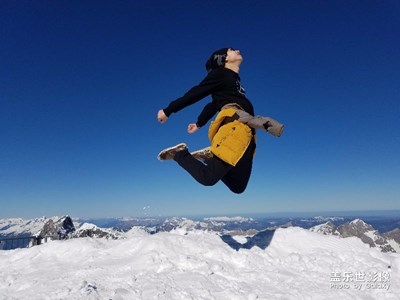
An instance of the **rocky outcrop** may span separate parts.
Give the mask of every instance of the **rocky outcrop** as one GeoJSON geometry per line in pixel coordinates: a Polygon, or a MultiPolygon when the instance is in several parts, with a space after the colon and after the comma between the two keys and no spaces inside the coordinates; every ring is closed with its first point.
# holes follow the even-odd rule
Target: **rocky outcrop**
{"type": "Polygon", "coordinates": [[[391,239],[395,241],[400,244],[400,228],[397,228],[393,230],[388,232],[384,233],[384,237],[388,238],[386,239],[391,239]]]}
{"type": "Polygon", "coordinates": [[[340,236],[340,234],[337,230],[337,227],[330,221],[327,222],[310,228],[310,232],[311,231],[326,235],[333,235],[340,236]]]}
{"type": "Polygon", "coordinates": [[[73,235],[73,237],[79,238],[84,237],[100,238],[113,239],[118,239],[120,238],[124,236],[121,232],[110,229],[106,229],[98,227],[96,225],[88,223],[83,223],[73,235]]]}
{"type": "Polygon", "coordinates": [[[398,231],[394,230],[392,235],[386,234],[381,234],[370,225],[359,219],[355,219],[354,221],[348,222],[337,227],[331,222],[329,222],[319,225],[310,228],[310,232],[311,231],[327,235],[335,235],[339,236],[343,238],[351,237],[355,237],[359,238],[363,242],[367,244],[371,247],[376,247],[380,248],[382,252],[397,252],[393,247],[393,242],[398,244],[400,239],[400,228],[398,231]],[[394,237],[398,238],[397,242],[394,237]]]}
{"type": "Polygon", "coordinates": [[[71,236],[76,230],[72,220],[69,216],[65,216],[58,219],[59,220],[50,219],[45,223],[42,229],[37,235],[38,236],[43,238],[47,236],[50,236],[57,237],[60,239],[65,239],[71,236]]]}

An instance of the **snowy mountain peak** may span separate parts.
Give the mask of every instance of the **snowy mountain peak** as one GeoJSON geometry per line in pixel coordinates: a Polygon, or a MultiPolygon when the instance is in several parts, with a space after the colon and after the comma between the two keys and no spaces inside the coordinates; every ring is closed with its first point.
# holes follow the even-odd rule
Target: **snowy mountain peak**
{"type": "Polygon", "coordinates": [[[56,216],[51,218],[44,217],[27,220],[19,218],[9,219],[4,219],[0,220],[0,230],[3,237],[30,236],[34,236],[57,235],[57,229],[62,227],[62,223],[68,218],[65,225],[70,227],[73,226],[73,223],[69,216],[60,217],[56,216]]]}
{"type": "Polygon", "coordinates": [[[360,219],[356,219],[354,220],[346,223],[340,226],[341,230],[342,228],[341,234],[345,237],[348,235],[353,235],[357,236],[367,232],[375,230],[372,226],[364,222],[364,221],[360,219]]]}
{"type": "Polygon", "coordinates": [[[170,232],[170,231],[179,229],[188,231],[197,229],[204,230],[208,228],[207,223],[196,221],[191,220],[186,218],[181,218],[175,217],[165,220],[163,223],[158,229],[158,231],[165,231],[170,232]]]}
{"type": "Polygon", "coordinates": [[[97,238],[116,239],[123,238],[124,234],[118,231],[111,229],[105,228],[101,228],[93,224],[89,223],[84,223],[77,229],[73,236],[74,237],[93,237],[97,238]]]}
{"type": "Polygon", "coordinates": [[[326,235],[335,235],[339,236],[341,234],[337,231],[337,227],[330,221],[327,222],[319,225],[313,226],[315,227],[310,228],[310,231],[315,232],[326,235]]]}
{"type": "MultiPolygon", "coordinates": [[[[44,225],[40,232],[35,235],[43,237],[48,236],[54,236],[58,235],[60,238],[64,238],[75,231],[75,227],[73,222],[71,218],[68,216],[64,216],[60,218],[56,217],[49,219],[44,225]]],[[[44,222],[47,219],[43,219],[44,222]]]]}
{"type": "Polygon", "coordinates": [[[79,228],[79,230],[97,230],[98,228],[97,226],[91,223],[83,223],[79,228]]]}
{"type": "MultiPolygon", "coordinates": [[[[399,248],[399,243],[394,240],[392,236],[386,235],[381,234],[370,225],[366,223],[360,219],[355,219],[354,221],[348,222],[337,227],[331,222],[329,222],[319,225],[310,228],[310,232],[311,231],[319,233],[326,235],[336,235],[344,238],[353,237],[357,237],[363,242],[367,244],[371,247],[376,247],[380,248],[382,252],[398,252],[395,250],[399,248]]],[[[400,236],[400,229],[399,234],[400,236]]]]}
{"type": "Polygon", "coordinates": [[[349,223],[357,226],[367,226],[369,225],[362,220],[357,218],[355,219],[349,223]]]}

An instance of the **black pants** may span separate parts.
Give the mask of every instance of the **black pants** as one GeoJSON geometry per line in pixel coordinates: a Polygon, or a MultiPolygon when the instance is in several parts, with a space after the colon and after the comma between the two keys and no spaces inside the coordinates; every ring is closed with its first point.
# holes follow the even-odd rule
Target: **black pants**
{"type": "Polygon", "coordinates": [[[234,167],[215,156],[203,163],[192,157],[187,150],[181,151],[175,155],[174,160],[191,175],[196,180],[200,183],[206,186],[211,186],[216,184],[220,179],[233,193],[242,193],[246,188],[251,174],[253,158],[256,145],[253,139],[244,155],[234,167]]]}

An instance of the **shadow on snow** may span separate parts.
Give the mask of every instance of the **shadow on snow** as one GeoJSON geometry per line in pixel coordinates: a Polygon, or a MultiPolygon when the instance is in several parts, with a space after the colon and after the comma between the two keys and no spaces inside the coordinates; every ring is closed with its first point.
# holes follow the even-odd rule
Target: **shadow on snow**
{"type": "Polygon", "coordinates": [[[264,250],[268,247],[271,242],[275,232],[275,228],[274,230],[265,230],[258,233],[252,237],[251,238],[247,238],[247,242],[243,244],[242,244],[238,242],[229,235],[223,235],[222,234],[221,239],[233,249],[238,251],[240,249],[250,249],[255,246],[257,246],[263,250],[264,250]]]}

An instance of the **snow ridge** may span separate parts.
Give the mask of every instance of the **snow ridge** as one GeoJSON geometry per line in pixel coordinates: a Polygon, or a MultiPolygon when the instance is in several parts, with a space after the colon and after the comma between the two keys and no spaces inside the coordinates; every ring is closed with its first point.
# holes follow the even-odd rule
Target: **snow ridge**
{"type": "Polygon", "coordinates": [[[0,251],[0,269],[8,271],[0,273],[0,294],[2,299],[166,299],[170,300],[181,299],[244,299],[395,299],[400,293],[400,255],[395,253],[383,253],[354,238],[342,239],[313,232],[297,227],[277,228],[271,240],[265,249],[255,246],[248,249],[233,249],[215,232],[194,229],[189,231],[179,229],[150,235],[139,229],[134,229],[126,238],[117,240],[85,238],[56,241],[27,249],[18,249],[10,251],[0,251]],[[367,280],[359,290],[352,285],[344,288],[338,287],[347,283],[343,281],[334,283],[332,279],[345,274],[356,274],[356,272],[366,274],[381,274],[380,286],[367,287],[367,280]]]}

